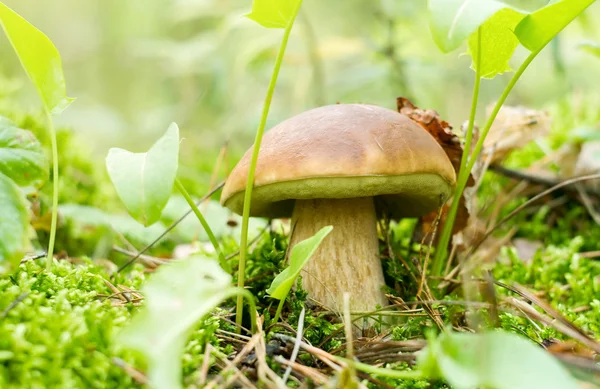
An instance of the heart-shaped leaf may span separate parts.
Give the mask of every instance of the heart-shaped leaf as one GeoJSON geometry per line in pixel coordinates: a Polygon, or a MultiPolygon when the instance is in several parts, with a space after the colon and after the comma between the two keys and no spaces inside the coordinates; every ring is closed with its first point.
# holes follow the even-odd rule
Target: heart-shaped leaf
{"type": "Polygon", "coordinates": [[[21,257],[28,242],[29,211],[27,203],[23,194],[15,182],[0,172],[0,262],[5,261],[13,262],[21,257]]]}
{"type": "Polygon", "coordinates": [[[332,230],[333,226],[326,226],[321,229],[313,236],[300,242],[293,247],[290,253],[290,265],[276,276],[267,292],[270,297],[280,300],[285,299],[302,269],[310,259],[321,243],[332,230]]]}
{"type": "Polygon", "coordinates": [[[141,293],[145,298],[145,304],[118,337],[123,345],[138,350],[147,356],[149,367],[148,373],[152,387],[159,389],[174,389],[181,388],[181,355],[187,339],[194,326],[200,319],[211,311],[225,298],[232,295],[231,276],[223,271],[217,261],[205,257],[195,256],[185,260],[173,262],[160,268],[141,289],[141,293]]]}
{"type": "Polygon", "coordinates": [[[265,27],[270,28],[286,28],[292,19],[295,9],[300,6],[302,0],[254,0],[253,3],[251,12],[245,16],[265,27]]]}
{"type": "Polygon", "coordinates": [[[519,42],[513,32],[516,25],[523,19],[524,15],[510,8],[505,8],[497,12],[484,23],[480,27],[480,38],[477,32],[471,34],[468,40],[469,54],[473,58],[472,67],[474,71],[478,69],[482,78],[492,78],[499,74],[512,70],[509,65],[509,61],[512,57],[519,42]],[[481,53],[479,57],[478,49],[479,45],[477,40],[481,39],[481,53]],[[480,58],[480,64],[477,63],[477,58],[480,58]]]}
{"type": "Polygon", "coordinates": [[[47,111],[56,114],[62,112],[74,99],[67,97],[65,83],[60,56],[56,48],[47,36],[1,2],[0,3],[0,23],[6,35],[17,54],[24,69],[36,88],[47,111]]]}
{"type": "Polygon", "coordinates": [[[172,192],[178,166],[179,142],[179,130],[176,124],[172,123],[165,134],[145,153],[133,153],[123,149],[115,148],[110,149],[106,160],[106,164],[110,178],[120,198],[127,208],[131,216],[146,226],[151,225],[159,219],[162,211],[167,203],[172,192]]]}
{"type": "Polygon", "coordinates": [[[540,50],[547,44],[574,19],[596,0],[559,0],[526,16],[515,28],[515,33],[521,44],[529,50],[533,52],[540,50]]]}
{"type": "Polygon", "coordinates": [[[434,40],[438,47],[444,52],[450,52],[456,49],[488,19],[497,12],[509,6],[502,1],[490,0],[429,0],[430,28],[434,40]]]}
{"type": "Polygon", "coordinates": [[[576,381],[556,359],[537,345],[515,334],[500,331],[476,334],[448,332],[429,342],[428,347],[419,354],[419,367],[428,378],[444,378],[453,388],[460,389],[490,388],[501,389],[546,389],[550,388],[571,389],[578,389],[576,381]]]}
{"type": "Polygon", "coordinates": [[[38,187],[47,179],[49,171],[48,164],[48,160],[39,141],[31,132],[18,128],[10,121],[0,115],[0,173],[2,173],[15,182],[18,186],[25,186],[32,185],[38,187]]]}

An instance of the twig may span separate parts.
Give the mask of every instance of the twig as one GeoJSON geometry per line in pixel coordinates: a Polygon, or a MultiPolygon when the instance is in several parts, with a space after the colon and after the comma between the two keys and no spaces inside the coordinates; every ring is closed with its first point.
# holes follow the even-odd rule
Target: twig
{"type": "Polygon", "coordinates": [[[10,303],[8,307],[4,310],[0,316],[0,320],[6,318],[10,311],[12,310],[29,295],[29,292],[22,292],[16,299],[10,303]]]}
{"type": "Polygon", "coordinates": [[[315,369],[305,366],[295,362],[290,361],[279,355],[273,359],[277,362],[288,366],[288,369],[292,369],[305,376],[309,378],[319,384],[326,384],[328,377],[321,373],[315,369]]]}
{"type": "Polygon", "coordinates": [[[600,174],[593,174],[591,175],[587,175],[566,180],[538,194],[524,203],[511,212],[491,228],[487,230],[481,239],[472,246],[465,258],[467,258],[477,250],[480,246],[492,233],[509,220],[521,211],[535,202],[549,194],[559,189],[584,181],[600,178],[600,174]]]}
{"type": "Polygon", "coordinates": [[[139,256],[137,252],[124,249],[119,247],[115,245],[113,245],[112,250],[125,255],[132,257],[138,255],[138,258],[143,260],[143,261],[151,264],[154,266],[163,264],[167,262],[169,262],[159,258],[141,254],[139,256]]]}
{"type": "Polygon", "coordinates": [[[296,341],[294,345],[290,359],[290,364],[286,370],[284,375],[282,379],[284,385],[286,385],[288,379],[291,373],[292,369],[292,364],[295,363],[299,350],[300,346],[300,342],[302,341],[304,321],[305,315],[305,307],[303,307],[299,317],[298,324],[297,328],[298,328],[297,332],[296,341]]]}
{"type": "Polygon", "coordinates": [[[124,370],[129,376],[135,380],[138,384],[145,385],[149,384],[148,378],[141,372],[131,366],[123,360],[114,356],[112,359],[113,364],[124,370]]]}
{"type": "Polygon", "coordinates": [[[31,256],[25,257],[20,261],[20,264],[22,264],[29,261],[44,258],[48,255],[47,254],[46,252],[41,252],[43,253],[36,254],[31,256]]]}
{"type": "MultiPolygon", "coordinates": [[[[530,174],[522,171],[510,169],[498,164],[492,164],[488,169],[492,171],[510,178],[526,181],[530,183],[543,186],[552,187],[562,184],[564,182],[559,180],[530,174]]],[[[587,186],[582,188],[588,194],[600,195],[600,190],[587,186]]],[[[572,192],[576,192],[577,188],[571,183],[563,187],[562,190],[572,192]]]]}

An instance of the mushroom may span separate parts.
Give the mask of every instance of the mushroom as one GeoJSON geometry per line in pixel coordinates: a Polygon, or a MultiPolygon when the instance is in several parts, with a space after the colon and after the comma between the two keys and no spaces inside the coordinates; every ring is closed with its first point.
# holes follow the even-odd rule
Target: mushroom
{"type": "MultiPolygon", "coordinates": [[[[302,276],[302,286],[309,296],[331,310],[342,312],[344,291],[351,293],[350,310],[355,311],[368,311],[388,304],[382,289],[385,283],[379,254],[377,224],[378,215],[387,214],[392,218],[421,216],[438,208],[450,195],[455,184],[455,171],[442,148],[427,131],[403,114],[378,106],[359,104],[337,104],[312,109],[284,121],[265,133],[256,168],[250,215],[272,218],[284,218],[292,216],[292,229],[290,247],[313,235],[323,226],[332,225],[334,230],[323,242],[304,269],[302,276]]],[[[252,153],[252,148],[241,159],[228,178],[222,192],[221,203],[238,214],[242,214],[246,182],[252,153]]]]}

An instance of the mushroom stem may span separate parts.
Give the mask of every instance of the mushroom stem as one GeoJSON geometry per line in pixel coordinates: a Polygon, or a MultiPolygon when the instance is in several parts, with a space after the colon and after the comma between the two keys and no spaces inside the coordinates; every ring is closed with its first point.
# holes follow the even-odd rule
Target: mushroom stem
{"type": "Polygon", "coordinates": [[[329,225],[334,227],[330,235],[324,240],[302,272],[302,286],[309,296],[332,311],[342,312],[344,292],[349,292],[351,297],[350,311],[367,311],[376,309],[377,305],[384,306],[388,304],[382,289],[385,283],[379,254],[375,207],[372,196],[364,198],[296,200],[292,220],[292,236],[290,242],[291,247],[303,240],[312,236],[322,227],[329,225]]]}

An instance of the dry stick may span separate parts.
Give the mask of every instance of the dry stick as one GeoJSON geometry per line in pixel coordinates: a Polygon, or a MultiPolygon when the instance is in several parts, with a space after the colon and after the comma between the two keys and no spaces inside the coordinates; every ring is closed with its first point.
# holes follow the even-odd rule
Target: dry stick
{"type": "Polygon", "coordinates": [[[321,385],[327,383],[328,377],[315,369],[302,365],[298,363],[289,361],[282,356],[278,355],[273,359],[277,362],[288,366],[288,369],[292,369],[310,379],[321,385]]]}
{"type": "Polygon", "coordinates": [[[282,379],[285,386],[291,373],[292,369],[292,364],[294,364],[298,354],[300,346],[300,342],[302,341],[304,321],[305,315],[305,307],[303,307],[299,317],[297,331],[296,341],[294,345],[290,359],[290,364],[286,370],[282,379]]]}
{"type": "MultiPolygon", "coordinates": [[[[315,356],[328,366],[334,370],[339,372],[342,368],[338,365],[339,361],[332,355],[323,350],[302,341],[298,343],[300,343],[300,347],[309,353],[315,356]]],[[[284,342],[289,343],[295,343],[295,338],[282,334],[274,333],[272,338],[278,339],[284,342]]]]}
{"type": "Polygon", "coordinates": [[[143,385],[147,385],[149,382],[147,377],[141,372],[129,365],[128,363],[121,359],[116,357],[112,357],[112,363],[122,369],[135,381],[139,384],[143,385]]]}
{"type": "Polygon", "coordinates": [[[589,196],[585,191],[585,188],[580,184],[576,184],[575,186],[581,198],[581,201],[584,206],[596,224],[600,225],[600,215],[595,209],[592,201],[589,196]]]}
{"type": "MultiPolygon", "coordinates": [[[[207,384],[205,388],[209,389],[213,387],[217,384],[218,379],[230,370],[236,369],[238,364],[241,362],[242,358],[249,354],[254,348],[259,339],[260,336],[257,334],[250,339],[242,349],[230,363],[226,358],[219,358],[228,366],[220,372],[218,376],[217,376],[207,384]]],[[[212,351],[215,356],[217,356],[216,349],[212,351]]]]}
{"type": "Polygon", "coordinates": [[[266,345],[262,330],[263,326],[263,317],[255,319],[257,320],[257,331],[256,335],[258,339],[255,349],[256,359],[258,367],[257,368],[259,380],[268,387],[286,388],[286,387],[281,378],[274,373],[267,363],[266,358],[266,345]]]}
{"type": "Polygon", "coordinates": [[[29,295],[29,292],[22,292],[16,299],[10,303],[8,307],[0,314],[0,319],[2,319],[6,318],[10,311],[12,310],[29,295]]]}
{"type": "Polygon", "coordinates": [[[562,333],[578,341],[598,353],[600,349],[598,343],[583,335],[579,332],[561,322],[539,312],[530,305],[523,301],[513,297],[507,299],[508,303],[516,308],[525,312],[532,317],[548,326],[553,328],[562,333]]]}
{"type": "Polygon", "coordinates": [[[428,234],[431,233],[431,237],[429,242],[428,249],[424,263],[420,281],[418,287],[418,291],[415,297],[419,298],[423,290],[423,285],[425,284],[427,269],[432,250],[433,243],[435,240],[436,235],[439,222],[442,216],[443,204],[439,209],[435,219],[431,230],[427,232],[421,243],[421,250],[423,245],[428,234]]]}
{"type": "MultiPolygon", "coordinates": [[[[125,269],[138,259],[138,258],[159,241],[182,221],[194,211],[190,208],[187,212],[165,229],[165,231],[159,235],[156,239],[145,247],[140,251],[131,259],[119,268],[116,273],[118,273],[125,269]]],[[[224,181],[220,183],[207,194],[202,198],[196,202],[196,205],[200,205],[204,201],[209,198],[223,187],[225,182],[224,181]]]]}
{"type": "MultiPolygon", "coordinates": [[[[552,187],[558,185],[562,183],[561,181],[549,178],[538,176],[533,175],[528,173],[516,170],[510,169],[498,164],[492,164],[488,169],[492,171],[510,178],[526,181],[530,183],[543,186],[552,187]]],[[[589,194],[600,195],[600,190],[590,187],[584,187],[585,192],[589,194]]],[[[573,192],[578,189],[575,187],[571,187],[567,186],[563,190],[573,192]]]]}
{"type": "Polygon", "coordinates": [[[591,348],[598,353],[600,353],[600,343],[599,343],[591,338],[580,329],[571,322],[565,318],[562,314],[553,308],[552,306],[536,296],[523,287],[517,284],[512,285],[514,291],[515,289],[519,294],[537,305],[545,311],[555,319],[564,325],[579,333],[583,337],[588,339],[590,343],[596,345],[591,348]]]}
{"type": "MultiPolygon", "coordinates": [[[[138,258],[143,260],[144,261],[153,265],[160,265],[168,262],[168,261],[161,259],[157,257],[153,257],[148,255],[143,255],[143,254],[138,256],[138,258]]],[[[127,250],[119,247],[115,245],[113,245],[112,250],[125,255],[132,257],[138,255],[138,253],[134,251],[127,250]]]]}
{"type": "MultiPolygon", "coordinates": [[[[509,220],[521,211],[535,202],[549,194],[557,190],[579,182],[600,178],[600,174],[593,174],[574,178],[564,181],[542,192],[530,199],[518,207],[502,219],[485,233],[483,237],[475,244],[471,248],[467,254],[466,258],[470,257],[491,234],[509,220]]],[[[458,270],[464,262],[456,267],[452,273],[458,270]]]]}
{"type": "Polygon", "coordinates": [[[205,352],[203,358],[203,362],[201,366],[198,381],[201,386],[204,387],[205,385],[208,374],[210,358],[210,351],[212,346],[209,342],[209,344],[207,344],[205,348],[205,352]]]}

